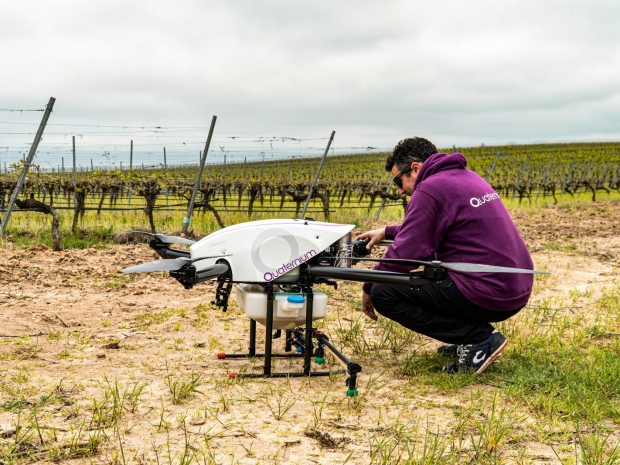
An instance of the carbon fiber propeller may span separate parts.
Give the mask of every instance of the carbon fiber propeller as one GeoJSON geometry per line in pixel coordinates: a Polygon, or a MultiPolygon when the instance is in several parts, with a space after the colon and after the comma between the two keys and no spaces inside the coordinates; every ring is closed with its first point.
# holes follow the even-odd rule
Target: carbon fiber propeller
{"type": "Polygon", "coordinates": [[[208,259],[226,257],[231,255],[217,255],[219,256],[202,257],[191,259],[184,258],[166,259],[159,260],[138,265],[121,270],[125,274],[148,272],[173,271],[179,270],[181,268],[185,265],[194,263],[201,260],[208,259]]]}
{"type": "Polygon", "coordinates": [[[455,271],[462,272],[485,273],[509,273],[532,274],[550,274],[550,272],[517,268],[467,263],[447,263],[436,260],[430,261],[384,258],[353,258],[354,261],[369,261],[415,266],[417,267],[421,265],[428,266],[433,266],[440,267],[455,271]]]}
{"type": "Polygon", "coordinates": [[[166,244],[182,244],[191,245],[197,242],[177,236],[169,236],[162,234],[157,233],[157,234],[152,233],[143,231],[135,231],[138,233],[147,235],[155,238],[166,244]]]}

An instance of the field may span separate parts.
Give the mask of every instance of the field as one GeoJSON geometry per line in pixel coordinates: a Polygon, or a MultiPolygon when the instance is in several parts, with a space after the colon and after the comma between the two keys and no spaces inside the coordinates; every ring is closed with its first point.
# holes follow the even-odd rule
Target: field
{"type": "MultiPolygon", "coordinates": [[[[619,144],[574,144],[566,146],[521,146],[494,148],[463,149],[472,167],[498,189],[532,254],[536,267],[553,273],[536,279],[533,297],[521,314],[497,326],[511,341],[501,357],[480,376],[443,374],[442,369],[448,360],[436,354],[437,342],[412,333],[384,319],[374,323],[361,313],[361,284],[341,282],[338,289],[319,288],[330,296],[327,317],[316,323],[344,353],[362,366],[358,397],[347,397],[344,374],[325,378],[229,379],[228,372],[261,372],[262,360],[217,360],[216,352],[244,352],[248,344],[248,320],[234,304],[225,314],[211,304],[215,287],[211,282],[187,291],[165,274],[123,275],[118,270],[153,259],[154,253],[145,244],[128,242],[127,230],[156,228],[158,232],[180,233],[192,182],[192,170],[79,173],[76,185],[60,173],[32,173],[24,193],[56,207],[60,213],[61,251],[52,251],[51,215],[15,210],[0,249],[0,309],[4,317],[0,341],[0,462],[7,464],[46,463],[271,464],[620,464],[620,289],[617,279],[620,262],[619,144]],[[148,200],[137,191],[149,183],[159,189],[150,218],[143,212],[148,200]],[[75,215],[73,193],[81,185],[84,216],[75,215]]],[[[294,164],[252,164],[212,168],[202,178],[200,204],[192,220],[189,236],[200,237],[224,225],[262,218],[295,216],[319,161],[310,159],[294,164]]],[[[382,171],[383,155],[340,157],[327,166],[318,192],[327,197],[330,221],[354,223],[358,232],[402,220],[403,199],[389,197],[378,221],[373,221],[378,205],[389,180],[382,171]]],[[[299,371],[300,361],[277,359],[276,370],[299,371]]],[[[312,216],[323,220],[325,200],[318,197],[311,204],[312,216]]],[[[0,177],[6,203],[15,174],[0,177]]],[[[264,344],[264,331],[259,327],[257,344],[264,344]]],[[[330,370],[339,366],[328,356],[330,370]]],[[[282,338],[273,347],[283,349],[282,338]]]]}
{"type": "MultiPolygon", "coordinates": [[[[30,196],[55,208],[59,215],[60,233],[63,237],[61,247],[77,247],[104,242],[114,233],[134,229],[171,232],[181,230],[195,183],[197,166],[162,169],[144,168],[131,170],[101,169],[90,172],[77,171],[75,183],[70,172],[45,172],[33,166],[19,197],[24,200],[30,196]]],[[[460,150],[468,157],[468,167],[487,179],[508,206],[541,206],[576,201],[620,198],[620,144],[615,143],[518,145],[497,147],[453,148],[445,151],[460,150]]],[[[206,166],[197,188],[196,206],[189,228],[199,234],[206,234],[224,226],[254,219],[300,216],[321,159],[313,157],[273,161],[206,166]]],[[[328,156],[309,205],[308,216],[338,222],[352,222],[359,224],[360,218],[375,218],[383,202],[380,218],[396,221],[402,217],[406,203],[393,185],[388,191],[390,176],[383,170],[386,154],[381,153],[328,156]]],[[[30,244],[33,232],[37,232],[38,240],[52,247],[51,216],[15,210],[6,231],[15,243],[30,244]]],[[[14,171],[0,175],[0,209],[4,209],[15,186],[20,166],[16,165],[14,171]]]]}
{"type": "MultiPolygon", "coordinates": [[[[537,277],[534,296],[523,313],[499,326],[511,341],[503,356],[480,376],[448,376],[440,371],[446,361],[435,354],[436,343],[381,320],[375,324],[360,313],[360,285],[343,283],[337,291],[330,290],[329,312],[319,325],[345,353],[363,366],[359,397],[347,398],[342,374],[330,378],[233,380],[227,377],[228,371],[260,371],[261,361],[216,360],[217,351],[243,351],[247,346],[247,319],[234,306],[225,314],[212,307],[213,285],[200,285],[188,292],[164,275],[126,277],[117,270],[152,258],[153,253],[145,245],[119,245],[54,252],[42,244],[25,247],[8,243],[0,250],[0,307],[4,316],[0,352],[1,449],[4,463],[66,461],[70,463],[224,463],[229,464],[438,463],[619,463],[620,405],[618,396],[620,291],[616,279],[620,258],[620,203],[612,201],[575,203],[553,207],[510,210],[531,249],[537,267],[554,272],[550,277],[537,277]]],[[[297,370],[297,361],[277,361],[277,368],[297,370]]],[[[363,229],[377,225],[364,220],[363,229]]]]}

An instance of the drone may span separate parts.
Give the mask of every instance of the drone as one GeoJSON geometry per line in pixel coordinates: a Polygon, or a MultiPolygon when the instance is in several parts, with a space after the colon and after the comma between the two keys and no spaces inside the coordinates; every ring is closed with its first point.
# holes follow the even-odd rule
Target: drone
{"type": "Polygon", "coordinates": [[[377,258],[368,257],[367,241],[352,240],[351,232],[355,225],[321,222],[307,219],[274,219],[245,222],[221,229],[196,242],[182,237],[145,233],[151,237],[149,245],[163,259],[123,269],[122,273],[159,272],[166,271],[187,289],[207,280],[217,280],[214,304],[226,311],[230,294],[235,283],[236,303],[250,319],[249,346],[247,353],[218,354],[218,359],[263,357],[264,361],[263,373],[229,373],[230,378],[329,376],[333,371],[313,371],[311,367],[312,357],[317,365],[325,365],[326,351],[332,354],[343,367],[337,373],[346,374],[347,397],[358,396],[357,378],[362,368],[339,351],[324,333],[313,327],[313,322],[326,316],[328,296],[314,287],[320,284],[337,287],[336,279],[417,287],[448,278],[448,271],[469,273],[473,272],[549,274],[541,271],[466,263],[447,263],[436,260],[429,261],[377,258]],[[383,262],[411,266],[416,271],[404,273],[352,268],[359,261],[383,262]],[[303,369],[299,372],[273,372],[271,360],[276,357],[287,358],[303,358],[303,369]],[[265,340],[264,353],[257,353],[256,342],[257,322],[265,326],[265,340]],[[282,337],[282,330],[286,331],[284,353],[273,353],[273,340],[282,337]],[[188,251],[172,248],[170,244],[185,244],[190,246],[188,251]]]}

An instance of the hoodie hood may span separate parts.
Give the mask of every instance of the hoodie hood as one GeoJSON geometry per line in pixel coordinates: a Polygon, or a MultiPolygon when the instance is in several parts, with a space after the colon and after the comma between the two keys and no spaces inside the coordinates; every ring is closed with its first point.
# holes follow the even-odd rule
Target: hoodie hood
{"type": "Polygon", "coordinates": [[[445,171],[459,169],[465,169],[467,162],[466,158],[460,153],[457,152],[452,154],[438,153],[431,156],[425,161],[423,163],[415,183],[414,191],[418,188],[425,179],[438,173],[445,171]]]}

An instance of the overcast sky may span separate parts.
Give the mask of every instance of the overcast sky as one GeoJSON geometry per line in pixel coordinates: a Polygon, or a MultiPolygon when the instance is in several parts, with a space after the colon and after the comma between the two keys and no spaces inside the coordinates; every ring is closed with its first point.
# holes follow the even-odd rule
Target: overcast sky
{"type": "MultiPolygon", "coordinates": [[[[80,134],[77,143],[103,153],[114,144],[125,147],[133,137],[136,149],[147,146],[158,153],[163,146],[182,146],[193,153],[203,148],[212,114],[218,115],[215,144],[228,151],[236,143],[224,136],[285,136],[318,140],[297,144],[321,150],[331,130],[336,130],[335,148],[366,147],[391,148],[402,138],[419,134],[444,147],[514,142],[620,140],[620,1],[479,1],[260,1],[57,1],[0,0],[0,109],[41,109],[52,95],[57,100],[49,123],[71,126],[48,126],[42,148],[67,147],[70,134],[80,134]],[[110,135],[95,135],[101,128],[76,127],[77,124],[154,127],[200,127],[194,132],[129,133],[129,129],[112,129],[110,135]]],[[[18,154],[12,150],[30,143],[42,113],[0,112],[0,148],[0,162],[18,154]]]]}

